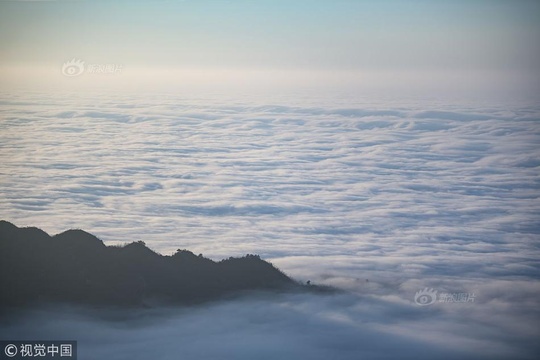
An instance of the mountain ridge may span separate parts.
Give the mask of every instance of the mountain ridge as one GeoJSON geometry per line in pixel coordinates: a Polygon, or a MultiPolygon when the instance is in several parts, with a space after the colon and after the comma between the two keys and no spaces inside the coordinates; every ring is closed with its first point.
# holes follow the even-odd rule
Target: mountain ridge
{"type": "Polygon", "coordinates": [[[263,260],[257,255],[249,254],[243,257],[225,259],[217,262],[181,248],[173,255],[162,255],[148,248],[142,240],[121,246],[107,246],[98,237],[79,229],[73,229],[51,236],[39,228],[31,227],[20,227],[0,219],[0,289],[0,306],[4,307],[33,305],[39,303],[71,303],[93,305],[146,306],[150,304],[192,304],[214,300],[249,291],[283,291],[316,290],[316,287],[299,284],[270,263],[263,260]]]}

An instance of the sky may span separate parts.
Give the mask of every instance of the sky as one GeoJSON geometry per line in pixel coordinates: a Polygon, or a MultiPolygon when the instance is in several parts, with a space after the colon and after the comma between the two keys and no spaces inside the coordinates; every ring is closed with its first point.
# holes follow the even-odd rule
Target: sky
{"type": "Polygon", "coordinates": [[[238,0],[168,1],[0,1],[0,68],[1,90],[32,88],[154,90],[215,91],[219,92],[242,91],[360,91],[428,94],[480,96],[531,97],[539,87],[540,46],[537,40],[540,30],[540,4],[535,1],[520,0],[516,1],[487,0],[459,1],[352,1],[348,0],[328,1],[242,1],[238,0]],[[62,65],[72,59],[84,61],[88,71],[75,78],[62,76],[62,65]],[[120,70],[113,74],[89,73],[88,65],[117,65],[120,70]]]}

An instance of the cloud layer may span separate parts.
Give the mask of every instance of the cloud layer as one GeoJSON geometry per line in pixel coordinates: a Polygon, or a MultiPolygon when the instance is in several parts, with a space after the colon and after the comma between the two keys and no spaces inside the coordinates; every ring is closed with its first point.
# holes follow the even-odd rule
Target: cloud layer
{"type": "MultiPolygon", "coordinates": [[[[294,326],[311,319],[311,305],[330,315],[314,325],[316,333],[297,354],[312,354],[309,348],[315,345],[357,353],[362,345],[374,352],[382,351],[374,340],[361,345],[353,340],[363,336],[373,340],[382,330],[392,344],[420,355],[425,346],[433,346],[460,345],[469,356],[487,351],[524,357],[534,349],[527,339],[539,336],[538,321],[539,233],[540,108],[529,106],[399,103],[390,104],[307,100],[270,101],[183,98],[172,96],[139,98],[126,96],[104,97],[34,95],[2,97],[0,130],[0,217],[21,226],[36,225],[53,234],[71,227],[84,228],[110,244],[143,239],[154,250],[168,254],[181,247],[216,259],[256,252],[299,280],[337,285],[353,292],[353,305],[342,304],[339,299],[301,299],[297,302],[308,310],[290,323],[265,325],[266,319],[256,319],[260,303],[217,305],[211,311],[239,311],[240,322],[259,321],[252,342],[262,341],[266,330],[285,326],[283,339],[270,337],[269,345],[305,330],[294,326]],[[414,292],[430,286],[442,291],[476,293],[474,304],[436,304],[426,308],[414,304],[414,292]],[[318,336],[332,328],[340,335],[325,342],[318,336]]],[[[270,305],[279,320],[291,316],[283,302],[270,305]]],[[[119,330],[120,341],[131,339],[129,330],[119,330]]],[[[191,319],[206,330],[205,317],[191,319]]],[[[220,312],[224,323],[234,319],[220,312]]],[[[293,355],[299,337],[288,349],[293,355]]],[[[237,329],[249,328],[248,324],[239,323],[237,329]]]]}

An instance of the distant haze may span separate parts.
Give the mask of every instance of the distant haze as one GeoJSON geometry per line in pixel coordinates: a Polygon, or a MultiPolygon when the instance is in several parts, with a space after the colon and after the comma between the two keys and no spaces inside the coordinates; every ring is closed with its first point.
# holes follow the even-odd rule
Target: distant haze
{"type": "Polygon", "coordinates": [[[144,90],[270,92],[298,91],[307,92],[348,92],[470,96],[531,97],[539,90],[540,46],[538,42],[540,3],[526,0],[518,1],[481,0],[469,1],[306,1],[218,1],[0,1],[0,90],[7,91],[14,88],[32,88],[144,90]],[[87,64],[114,64],[122,66],[121,74],[111,75],[84,74],[76,78],[67,78],[61,74],[62,64],[74,58],[82,60],[87,64]]]}

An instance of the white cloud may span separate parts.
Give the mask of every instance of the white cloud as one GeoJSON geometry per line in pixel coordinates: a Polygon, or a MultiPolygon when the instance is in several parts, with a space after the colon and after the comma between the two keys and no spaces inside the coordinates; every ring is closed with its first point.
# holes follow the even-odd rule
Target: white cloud
{"type": "MultiPolygon", "coordinates": [[[[360,351],[382,351],[386,344],[379,336],[419,357],[427,345],[444,358],[445,345],[462,349],[467,357],[525,356],[533,350],[530,340],[538,336],[538,298],[539,180],[540,109],[535,107],[487,106],[409,103],[381,104],[312,99],[264,101],[247,98],[243,101],[162,96],[149,97],[107,96],[98,97],[37,95],[4,96],[1,104],[0,141],[0,217],[21,226],[38,226],[53,234],[72,227],[86,229],[110,244],[143,239],[152,249],[168,254],[181,247],[216,258],[257,252],[297,279],[337,285],[361,295],[346,306],[338,300],[302,299],[297,306],[320,307],[325,316],[316,319],[294,307],[294,317],[281,302],[269,304],[277,319],[258,318],[260,303],[217,305],[211,308],[224,323],[238,321],[237,331],[225,336],[218,325],[207,334],[207,318],[199,313],[178,315],[173,322],[189,317],[200,335],[210,336],[217,343],[236,344],[249,333],[247,321],[257,322],[250,340],[258,346],[244,349],[246,357],[261,347],[268,350],[285,340],[284,350],[293,355],[314,355],[338,349],[345,359],[360,351]],[[475,304],[440,304],[424,311],[412,303],[415,291],[431,286],[446,291],[478,292],[475,304]],[[293,335],[306,330],[300,323],[314,325],[313,336],[293,335]],[[238,312],[239,320],[222,312],[226,309],[238,312]],[[361,336],[371,340],[363,344],[354,341],[361,336]],[[336,337],[325,338],[327,331],[336,331],[336,337]],[[273,334],[284,325],[282,334],[273,334]]],[[[164,331],[164,340],[149,340],[159,347],[178,334],[155,323],[137,333],[94,322],[89,328],[117,332],[121,346],[129,347],[150,333],[164,331]]],[[[188,353],[204,345],[194,337],[186,343],[188,353]]],[[[57,330],[59,335],[71,327],[69,318],[57,330]]],[[[209,349],[234,354],[237,348],[231,347],[209,349]]],[[[105,341],[96,337],[89,342],[105,341]]]]}

